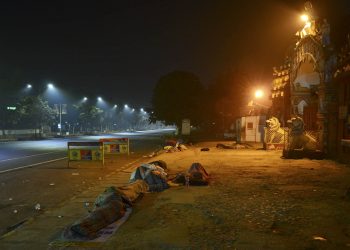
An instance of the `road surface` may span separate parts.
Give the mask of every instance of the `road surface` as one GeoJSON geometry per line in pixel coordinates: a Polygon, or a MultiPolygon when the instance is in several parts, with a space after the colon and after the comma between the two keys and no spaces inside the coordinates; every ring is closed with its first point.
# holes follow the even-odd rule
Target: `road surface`
{"type": "Polygon", "coordinates": [[[161,146],[162,142],[162,135],[173,132],[173,130],[165,129],[167,130],[155,130],[119,133],[113,133],[104,135],[92,136],[83,136],[67,138],[58,138],[36,141],[18,141],[4,142],[0,143],[0,173],[4,173],[29,167],[33,167],[42,164],[64,159],[67,157],[67,142],[72,141],[97,141],[101,138],[124,138],[126,137],[130,139],[130,151],[134,153],[144,154],[152,152],[161,146]]]}

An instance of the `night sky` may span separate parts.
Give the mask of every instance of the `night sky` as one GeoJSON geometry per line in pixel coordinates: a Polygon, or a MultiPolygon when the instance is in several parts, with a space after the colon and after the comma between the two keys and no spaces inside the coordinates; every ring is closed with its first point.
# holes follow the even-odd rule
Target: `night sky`
{"type": "MultiPolygon", "coordinates": [[[[302,12],[304,1],[296,0],[252,0],[248,1],[198,0],[130,0],[116,1],[1,1],[0,6],[0,22],[1,28],[0,51],[0,79],[1,89],[10,88],[21,88],[25,82],[31,82],[35,88],[51,82],[80,98],[85,95],[95,98],[99,94],[111,103],[141,106],[149,106],[154,85],[160,77],[174,70],[184,70],[192,72],[200,78],[203,84],[210,84],[221,72],[234,68],[244,69],[248,73],[252,84],[270,86],[272,67],[283,63],[284,55],[294,40],[294,34],[303,25],[299,17],[302,12]]],[[[320,0],[312,2],[320,17],[326,16],[331,24],[335,45],[345,43],[345,33],[349,28],[350,4],[350,0],[320,0]]]]}

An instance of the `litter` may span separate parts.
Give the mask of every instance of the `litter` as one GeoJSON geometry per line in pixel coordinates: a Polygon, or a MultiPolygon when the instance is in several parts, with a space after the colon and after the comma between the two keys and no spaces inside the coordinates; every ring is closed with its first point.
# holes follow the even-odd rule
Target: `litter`
{"type": "Polygon", "coordinates": [[[326,241],[328,240],[324,238],[325,237],[317,236],[313,236],[314,241],[315,240],[326,241]]]}
{"type": "Polygon", "coordinates": [[[78,173],[72,173],[72,175],[77,176],[80,174],[78,173]]]}
{"type": "Polygon", "coordinates": [[[38,203],[37,203],[34,208],[36,209],[34,210],[41,210],[41,205],[38,203]]]}

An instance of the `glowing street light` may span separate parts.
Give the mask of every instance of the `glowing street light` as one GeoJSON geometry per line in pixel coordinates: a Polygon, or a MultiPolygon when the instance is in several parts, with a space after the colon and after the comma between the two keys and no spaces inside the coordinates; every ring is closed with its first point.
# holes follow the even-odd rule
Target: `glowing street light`
{"type": "Polygon", "coordinates": [[[144,112],[144,109],[142,108],[139,110],[142,112],[144,112]]]}
{"type": "Polygon", "coordinates": [[[87,96],[86,98],[85,96],[83,99],[84,102],[88,100],[87,96]]]}
{"type": "Polygon", "coordinates": [[[52,83],[48,83],[50,84],[47,84],[47,87],[50,89],[54,89],[54,85],[52,83]]]}
{"type": "Polygon", "coordinates": [[[26,87],[27,89],[31,89],[32,87],[32,85],[31,84],[27,84],[26,87]]]}
{"type": "Polygon", "coordinates": [[[118,107],[117,106],[116,103],[113,107],[114,109],[118,107]]]}
{"type": "Polygon", "coordinates": [[[97,97],[97,99],[100,103],[101,102],[103,101],[102,97],[97,97]]]}
{"type": "Polygon", "coordinates": [[[124,108],[127,109],[128,107],[127,103],[126,105],[125,103],[124,108]]]}
{"type": "Polygon", "coordinates": [[[308,22],[309,18],[308,15],[304,14],[302,15],[301,16],[301,20],[305,22],[308,22]]]}
{"type": "Polygon", "coordinates": [[[256,90],[255,93],[255,98],[260,99],[258,98],[262,98],[264,94],[262,90],[256,90]]]}

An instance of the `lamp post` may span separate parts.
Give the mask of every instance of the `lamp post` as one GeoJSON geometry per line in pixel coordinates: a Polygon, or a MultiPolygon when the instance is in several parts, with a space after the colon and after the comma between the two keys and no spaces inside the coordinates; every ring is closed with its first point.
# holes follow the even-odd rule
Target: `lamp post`
{"type": "Polygon", "coordinates": [[[58,95],[60,95],[59,90],[52,83],[48,83],[47,86],[48,93],[52,95],[58,99],[59,101],[59,103],[58,104],[54,104],[54,109],[56,113],[59,117],[59,125],[58,123],[59,134],[61,137],[62,133],[62,116],[63,114],[67,114],[67,104],[62,104],[61,101],[62,101],[61,98],[57,98],[58,95]]]}

